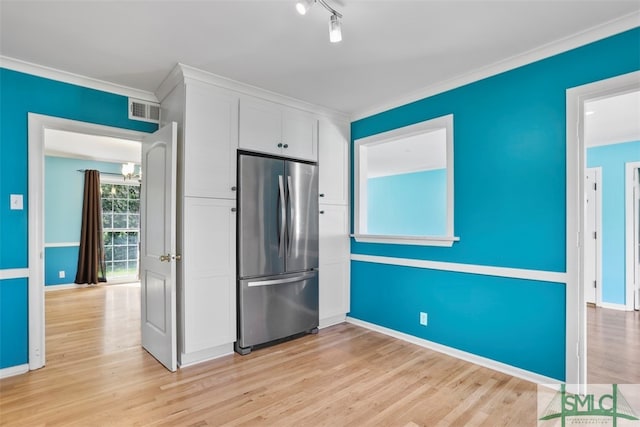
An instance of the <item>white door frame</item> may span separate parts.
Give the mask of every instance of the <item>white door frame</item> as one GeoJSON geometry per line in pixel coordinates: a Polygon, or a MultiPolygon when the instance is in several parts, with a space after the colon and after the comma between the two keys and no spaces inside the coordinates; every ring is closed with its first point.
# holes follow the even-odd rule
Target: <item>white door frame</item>
{"type": "MultiPolygon", "coordinates": [[[[594,202],[596,214],[595,217],[595,230],[597,234],[597,238],[595,240],[595,255],[596,273],[594,279],[597,283],[594,302],[596,306],[602,306],[602,187],[601,183],[602,175],[602,167],[598,167],[586,168],[585,171],[593,171],[595,177],[593,182],[596,184],[597,188],[593,202],[594,202]]],[[[594,260],[587,260],[586,258],[587,254],[585,252],[585,264],[587,261],[594,262],[594,260]]],[[[586,293],[586,287],[591,285],[585,282],[584,284],[586,293]]],[[[585,238],[590,238],[587,233],[585,238]]],[[[585,199],[586,197],[586,189],[585,190],[585,199]]]]}
{"type": "Polygon", "coordinates": [[[567,275],[566,292],[566,349],[565,353],[566,383],[579,385],[579,391],[584,393],[587,380],[586,339],[586,308],[583,283],[584,269],[582,263],[584,252],[583,238],[586,226],[584,196],[584,180],[586,151],[584,143],[584,102],[640,89],[640,70],[623,75],[568,89],[566,93],[566,241],[566,271],[567,275]]]}
{"type": "Polygon", "coordinates": [[[28,238],[29,281],[28,286],[29,358],[29,370],[39,369],[45,365],[45,327],[44,304],[44,223],[45,219],[44,204],[44,129],[50,129],[132,140],[140,142],[147,133],[42,115],[29,112],[28,117],[28,238]]]}
{"type": "Polygon", "coordinates": [[[636,269],[639,253],[638,231],[635,227],[640,223],[639,216],[637,198],[640,191],[640,186],[637,182],[638,178],[638,173],[637,171],[640,167],[640,161],[628,162],[625,165],[625,237],[633,236],[626,239],[625,244],[626,296],[625,301],[626,309],[630,311],[639,308],[635,306],[636,299],[635,292],[639,292],[640,282],[636,269]],[[636,189],[634,193],[634,186],[636,189]]]}

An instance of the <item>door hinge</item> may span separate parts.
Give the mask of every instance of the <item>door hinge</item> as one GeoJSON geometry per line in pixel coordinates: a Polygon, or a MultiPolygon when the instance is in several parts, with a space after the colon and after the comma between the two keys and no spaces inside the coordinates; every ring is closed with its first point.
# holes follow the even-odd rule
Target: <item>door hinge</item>
{"type": "Polygon", "coordinates": [[[593,282],[594,288],[597,288],[597,282],[595,279],[593,282]]]}
{"type": "Polygon", "coordinates": [[[596,189],[597,191],[597,183],[594,182],[593,188],[595,192],[596,189]]]}
{"type": "Polygon", "coordinates": [[[578,340],[576,343],[576,356],[579,360],[580,356],[580,343],[578,340]]]}
{"type": "Polygon", "coordinates": [[[597,233],[595,230],[593,233],[593,239],[597,239],[597,233]]]}

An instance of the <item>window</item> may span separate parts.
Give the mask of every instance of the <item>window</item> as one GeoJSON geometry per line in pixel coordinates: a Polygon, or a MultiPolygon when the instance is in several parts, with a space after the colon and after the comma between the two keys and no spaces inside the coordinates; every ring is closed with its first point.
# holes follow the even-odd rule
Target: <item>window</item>
{"type": "Polygon", "coordinates": [[[119,183],[107,183],[101,183],[103,231],[107,279],[120,281],[129,280],[138,280],[139,238],[139,232],[140,216],[139,212],[140,204],[140,189],[139,184],[119,183]]]}
{"type": "Polygon", "coordinates": [[[449,115],[360,139],[355,141],[355,241],[420,245],[451,246],[459,239],[453,235],[453,115],[449,115]]]}

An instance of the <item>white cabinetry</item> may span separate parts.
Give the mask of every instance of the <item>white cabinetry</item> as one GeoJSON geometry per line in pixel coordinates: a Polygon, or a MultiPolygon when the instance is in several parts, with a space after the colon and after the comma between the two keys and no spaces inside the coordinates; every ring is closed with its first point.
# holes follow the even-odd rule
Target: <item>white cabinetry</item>
{"type": "Polygon", "coordinates": [[[179,170],[177,208],[177,250],[183,259],[177,263],[178,335],[179,365],[183,366],[231,353],[236,336],[235,236],[236,156],[238,141],[238,108],[239,96],[233,92],[196,81],[179,82],[161,102],[163,120],[178,121],[179,170]]]}
{"type": "Polygon", "coordinates": [[[349,309],[349,212],[348,208],[349,124],[305,111],[305,105],[274,94],[234,82],[179,64],[158,89],[163,122],[178,121],[178,147],[177,250],[183,259],[177,263],[177,279],[179,364],[183,366],[231,353],[236,339],[236,172],[237,148],[319,163],[320,210],[319,274],[320,280],[320,327],[343,321],[349,309]]]}
{"type": "Polygon", "coordinates": [[[183,214],[183,287],[183,330],[181,348],[181,365],[185,365],[218,355],[219,350],[224,351],[225,344],[233,343],[236,338],[236,297],[235,274],[236,219],[235,200],[185,197],[184,201],[183,214]]]}
{"type": "Polygon", "coordinates": [[[331,204],[348,205],[349,159],[349,123],[340,124],[323,118],[319,122],[319,191],[321,204],[331,204]]]}
{"type": "Polygon", "coordinates": [[[209,85],[195,82],[186,84],[185,108],[183,134],[184,139],[183,156],[184,196],[222,198],[234,199],[236,182],[236,151],[238,144],[238,107],[239,97],[232,92],[209,85]]]}
{"type": "Polygon", "coordinates": [[[349,123],[341,123],[322,118],[319,123],[319,192],[320,196],[319,239],[319,297],[320,327],[343,322],[350,309],[350,252],[348,194],[349,166],[349,123]]]}
{"type": "Polygon", "coordinates": [[[320,273],[319,296],[320,326],[325,326],[343,321],[349,309],[349,238],[348,234],[349,230],[348,207],[339,205],[321,205],[319,221],[319,269],[320,273]]]}
{"type": "Polygon", "coordinates": [[[312,161],[317,161],[317,120],[315,116],[307,112],[256,98],[243,97],[240,101],[239,147],[246,150],[266,153],[312,161]]]}

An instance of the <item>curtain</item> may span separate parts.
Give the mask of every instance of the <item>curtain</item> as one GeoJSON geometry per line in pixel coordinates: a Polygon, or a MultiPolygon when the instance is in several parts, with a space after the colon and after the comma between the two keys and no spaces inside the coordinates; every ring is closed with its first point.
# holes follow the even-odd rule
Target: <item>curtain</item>
{"type": "Polygon", "coordinates": [[[106,282],[106,269],[102,225],[102,215],[100,185],[100,173],[96,170],[86,170],[84,174],[84,193],[80,242],[77,272],[75,283],[82,284],[96,284],[100,282],[106,282]]]}

